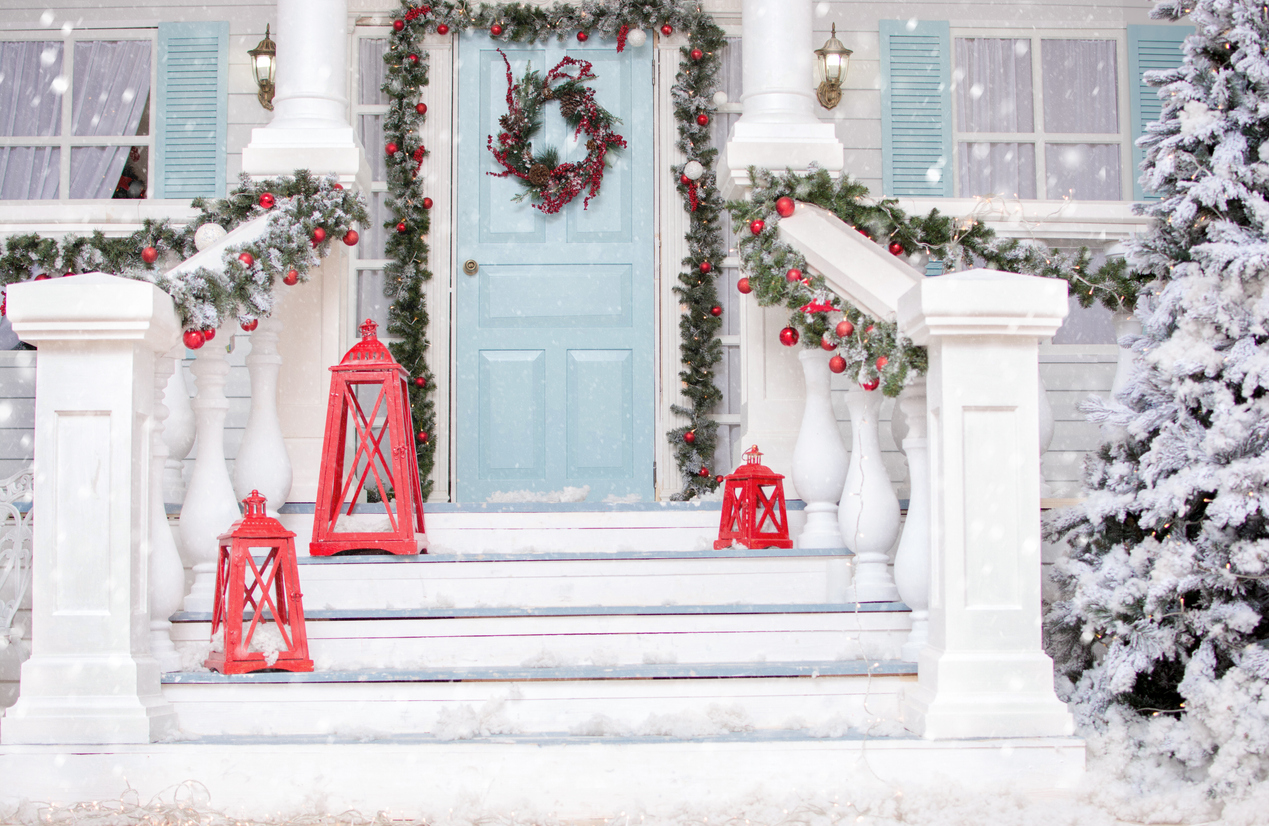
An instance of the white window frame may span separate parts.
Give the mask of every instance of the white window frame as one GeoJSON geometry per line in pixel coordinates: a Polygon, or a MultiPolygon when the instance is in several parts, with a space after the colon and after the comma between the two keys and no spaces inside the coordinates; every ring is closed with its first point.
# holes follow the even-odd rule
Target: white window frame
{"type": "MultiPolygon", "coordinates": [[[[953,91],[951,96],[953,141],[954,191],[958,197],[970,197],[962,192],[959,172],[961,144],[981,142],[1000,143],[1029,143],[1035,146],[1036,200],[1047,200],[1046,146],[1077,144],[1118,144],[1120,161],[1120,201],[1133,200],[1133,182],[1136,176],[1132,160],[1132,142],[1128,79],[1128,46],[1126,29],[1042,29],[971,28],[951,27],[950,34],[952,46],[950,57],[953,91]],[[1024,39],[1030,42],[1033,106],[1033,132],[966,132],[960,130],[956,94],[956,42],[957,38],[1024,39]],[[1044,98],[1041,44],[1043,40],[1099,40],[1115,42],[1118,133],[1047,133],[1044,128],[1044,98]]],[[[1063,201],[1077,200],[1067,197],[1063,201]]]]}
{"type": "Polygon", "coordinates": [[[10,137],[0,136],[0,147],[21,146],[51,146],[59,148],[59,174],[58,197],[53,199],[9,200],[2,203],[52,203],[56,202],[95,203],[114,199],[69,199],[71,150],[80,147],[109,146],[147,146],[147,181],[155,180],[154,123],[157,87],[157,26],[135,28],[88,29],[5,32],[0,35],[0,41],[63,41],[62,75],[69,79],[67,91],[61,95],[61,126],[59,135],[48,137],[20,136],[10,137]],[[78,41],[101,41],[144,40],[151,43],[149,104],[146,114],[149,120],[145,135],[109,137],[73,136],[71,124],[73,110],[74,46],[78,41]]]}

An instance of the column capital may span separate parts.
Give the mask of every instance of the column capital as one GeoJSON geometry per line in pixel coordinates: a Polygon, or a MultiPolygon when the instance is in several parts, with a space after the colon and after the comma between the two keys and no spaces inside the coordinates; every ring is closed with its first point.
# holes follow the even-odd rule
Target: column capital
{"type": "Polygon", "coordinates": [[[20,340],[28,342],[106,341],[110,340],[139,342],[154,352],[165,352],[179,341],[180,325],[171,297],[149,282],[98,273],[88,273],[72,277],[18,283],[8,286],[9,305],[6,313],[20,340]]]}
{"type": "Polygon", "coordinates": [[[1002,336],[1046,338],[1054,334],[1068,314],[1067,283],[1063,280],[981,269],[974,269],[921,280],[916,286],[899,298],[897,316],[900,328],[917,344],[928,344],[933,336],[1002,336]]]}

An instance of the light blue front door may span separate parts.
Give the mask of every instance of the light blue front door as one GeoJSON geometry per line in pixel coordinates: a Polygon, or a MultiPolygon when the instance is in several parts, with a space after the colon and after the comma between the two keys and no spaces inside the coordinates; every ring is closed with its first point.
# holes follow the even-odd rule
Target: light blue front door
{"type": "MultiPolygon", "coordinates": [[[[527,44],[495,43],[482,35],[464,35],[460,39],[456,333],[457,493],[460,502],[483,502],[497,492],[550,492],[589,486],[587,501],[598,502],[609,496],[653,498],[653,94],[650,44],[618,54],[612,42],[527,44]],[[611,158],[599,195],[584,210],[581,195],[553,216],[512,199],[523,190],[515,179],[487,175],[500,169],[487,148],[488,137],[499,133],[498,118],[506,112],[506,69],[497,47],[505,52],[518,81],[528,65],[545,75],[566,54],[592,61],[597,102],[623,121],[616,129],[629,147],[611,158]],[[463,269],[468,260],[479,266],[474,276],[463,269]]],[[[562,160],[579,160],[586,155],[585,138],[576,142],[554,103],[546,104],[543,128],[534,137],[535,151],[548,144],[559,149],[562,160]]]]}

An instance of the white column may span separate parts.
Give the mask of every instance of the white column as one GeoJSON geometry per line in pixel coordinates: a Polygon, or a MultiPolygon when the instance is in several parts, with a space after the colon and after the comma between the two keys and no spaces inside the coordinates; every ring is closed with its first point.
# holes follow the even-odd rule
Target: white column
{"type": "Polygon", "coordinates": [[[932,561],[929,644],[920,652],[918,685],[906,692],[901,706],[906,726],[928,738],[1070,735],[1073,718],[1054,693],[1052,662],[1041,645],[1041,556],[1038,449],[1038,340],[1053,335],[1067,314],[1067,284],[1059,280],[974,269],[925,280],[899,300],[899,327],[929,350],[930,366],[927,381],[931,495],[932,561]]]}
{"type": "Polygon", "coordinates": [[[148,559],[152,478],[150,421],[155,399],[155,355],[171,349],[181,330],[170,298],[152,284],[96,273],[9,286],[8,315],[19,338],[38,345],[35,450],[37,471],[34,496],[39,508],[33,538],[40,559],[34,568],[32,657],[23,665],[19,698],[0,723],[0,742],[6,744],[147,743],[176,731],[175,712],[161,695],[158,665],[149,652],[148,559]]]}
{"type": "Polygon", "coordinates": [[[193,567],[194,581],[184,601],[184,609],[190,612],[209,613],[213,610],[218,538],[239,518],[240,512],[228,471],[224,450],[224,424],[229,405],[224,388],[229,369],[224,346],[219,343],[229,336],[222,331],[221,335],[198,350],[192,370],[196,380],[196,395],[193,403],[196,419],[198,449],[180,519],[181,546],[187,564],[193,567]]]}
{"type": "Polygon", "coordinates": [[[813,162],[833,173],[843,168],[843,150],[832,123],[819,122],[814,91],[814,51],[820,44],[813,43],[812,0],[744,0],[742,12],[744,111],[734,127],[719,162],[720,178],[724,197],[733,198],[749,183],[747,169],[751,165],[768,168],[804,170],[813,162]]]}
{"type": "Polygon", "coordinates": [[[179,504],[184,501],[185,487],[183,476],[183,461],[193,448],[195,433],[194,417],[185,380],[183,360],[185,349],[183,344],[179,344],[165,355],[174,361],[174,368],[164,390],[163,403],[169,414],[163,429],[163,437],[167,450],[167,455],[163,483],[164,502],[179,504]]]}
{"type": "Polygon", "coordinates": [[[924,378],[914,378],[903,390],[895,407],[896,415],[902,416],[906,435],[901,439],[908,462],[910,483],[909,504],[894,562],[894,578],[900,597],[911,610],[912,628],[900,654],[904,660],[916,661],[920,652],[928,642],[930,565],[929,488],[926,393],[924,378]]]}
{"type": "Polygon", "coordinates": [[[243,150],[243,170],[253,176],[288,174],[299,168],[335,173],[346,183],[357,182],[368,191],[369,170],[348,119],[346,90],[349,40],[347,0],[278,0],[276,34],[277,53],[276,88],[273,119],[267,127],[253,129],[251,141],[243,150]]]}
{"type": "Polygon", "coordinates": [[[154,377],[156,398],[153,417],[153,441],[151,465],[151,489],[149,561],[150,643],[151,652],[163,672],[180,670],[180,658],[171,640],[169,616],[181,609],[185,583],[185,570],[179,555],[164,505],[163,480],[167,454],[164,433],[168,412],[163,400],[169,381],[179,363],[172,355],[175,349],[157,357],[154,377]]]}
{"type": "Polygon", "coordinates": [[[1037,397],[1039,461],[1040,473],[1040,497],[1048,497],[1052,495],[1052,487],[1045,478],[1043,468],[1043,456],[1049,448],[1055,436],[1056,425],[1047,390],[1042,378],[1037,374],[1037,397]]]}
{"type": "MultiPolygon", "coordinates": [[[[1127,383],[1135,354],[1134,350],[1120,346],[1116,368],[1110,393],[1112,399],[1116,399],[1127,383]]],[[[1117,343],[1126,336],[1138,336],[1142,334],[1142,326],[1140,321],[1131,313],[1121,311],[1115,313],[1112,318],[1114,326],[1117,343]]]]}
{"type": "Polygon", "coordinates": [[[804,372],[806,395],[803,417],[793,455],[792,478],[796,491],[805,504],[806,525],[797,539],[797,546],[803,548],[842,548],[842,539],[837,520],[837,502],[846,479],[848,455],[842,440],[832,408],[830,389],[829,353],[817,348],[800,350],[799,356],[804,372]]]}
{"type": "Polygon", "coordinates": [[[278,353],[278,334],[281,324],[274,316],[260,319],[259,326],[251,335],[251,351],[245,360],[249,372],[252,395],[248,420],[234,466],[234,489],[238,502],[257,490],[265,497],[270,515],[276,516],[277,508],[286,502],[292,483],[292,469],[279,421],[277,402],[278,373],[282,360],[278,353]]]}
{"type": "Polygon", "coordinates": [[[901,508],[881,458],[879,439],[879,414],[883,396],[879,390],[865,390],[857,385],[845,393],[851,421],[852,441],[849,467],[838,510],[839,527],[845,546],[855,553],[854,600],[858,602],[890,602],[898,599],[898,593],[889,570],[889,552],[899,535],[901,508]]]}

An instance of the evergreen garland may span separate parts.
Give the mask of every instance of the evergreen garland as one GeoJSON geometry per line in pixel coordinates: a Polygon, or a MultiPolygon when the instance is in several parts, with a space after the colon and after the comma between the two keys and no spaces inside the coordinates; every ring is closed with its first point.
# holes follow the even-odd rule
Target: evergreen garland
{"type": "MultiPolygon", "coordinates": [[[[419,91],[428,84],[427,55],[421,40],[429,32],[443,34],[472,29],[485,29],[495,41],[530,42],[598,35],[616,39],[619,51],[633,28],[682,32],[688,41],[680,50],[680,67],[672,90],[680,151],[705,169],[698,180],[687,178],[682,165],[671,168],[690,220],[686,238],[690,250],[674,289],[684,305],[680,321],[683,392],[691,404],[671,408],[688,422],[668,432],[684,487],[673,498],[686,499],[717,489],[720,478],[710,468],[717,443],[717,425],[710,415],[723,396],[714,383],[714,371],[723,354],[718,335],[722,321],[710,312],[718,304],[715,277],[724,255],[720,220],[723,207],[713,168],[717,151],[712,145],[709,125],[715,113],[713,98],[725,35],[710,16],[689,0],[587,0],[544,7],[515,2],[498,4],[444,1],[415,6],[403,0],[400,15],[394,20],[385,57],[387,75],[382,89],[389,98],[389,110],[384,119],[390,208],[385,294],[390,299],[389,326],[394,357],[413,375],[424,380],[423,386],[410,386],[416,428],[421,435],[434,432],[433,377],[425,362],[427,317],[422,283],[430,279],[427,244],[429,200],[423,191],[419,171],[427,153],[419,138],[426,111],[419,91]]],[[[435,449],[431,438],[419,435],[419,466],[426,498],[430,492],[435,449]]]]}
{"type": "Polygon", "coordinates": [[[334,177],[318,178],[301,169],[295,175],[255,182],[243,174],[239,185],[222,200],[196,199],[191,204],[200,214],[179,231],[166,221],[145,220],[141,229],[127,236],[109,237],[99,230],[87,237],[66,234],[60,240],[32,234],[14,235],[4,243],[0,263],[0,284],[6,285],[35,278],[72,276],[82,272],[99,271],[153,283],[172,297],[185,330],[216,329],[231,317],[247,323],[272,311],[274,282],[294,271],[299,282],[307,280],[307,274],[353,226],[369,222],[362,195],[343,189],[334,177]],[[214,222],[229,231],[268,212],[271,216],[267,230],[257,239],[225,247],[218,265],[168,274],[164,269],[197,253],[193,237],[200,226],[214,222]],[[267,208],[260,204],[265,192],[274,197],[274,206],[267,208]],[[314,243],[313,232],[320,227],[326,235],[323,241],[314,243]],[[148,247],[157,258],[149,263],[143,258],[148,247]],[[245,252],[253,259],[248,266],[241,257],[245,252]]]}

